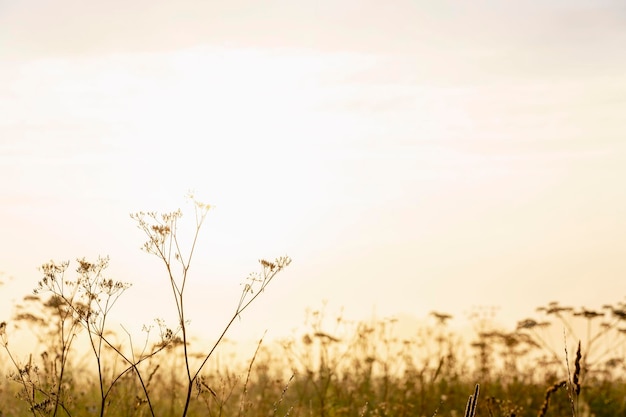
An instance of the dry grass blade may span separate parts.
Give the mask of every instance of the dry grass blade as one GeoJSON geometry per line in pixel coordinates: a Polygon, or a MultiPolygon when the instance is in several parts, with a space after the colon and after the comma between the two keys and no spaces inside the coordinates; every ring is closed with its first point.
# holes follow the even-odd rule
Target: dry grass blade
{"type": "Polygon", "coordinates": [[[476,384],[475,390],[473,395],[470,395],[467,404],[464,415],[464,417],[474,417],[476,412],[477,399],[479,394],[479,384],[476,384]]]}
{"type": "MultiPolygon", "coordinates": [[[[278,401],[274,403],[272,416],[275,416],[277,412],[279,407],[282,403],[285,397],[285,395],[289,387],[289,385],[295,377],[295,373],[294,375],[293,373],[282,390],[281,393],[280,397],[278,401]]],[[[293,407],[290,407],[286,414],[287,415],[289,415],[293,407]]]]}
{"type": "Polygon", "coordinates": [[[575,371],[573,377],[574,393],[575,391],[576,396],[580,396],[581,386],[580,382],[581,366],[581,361],[582,357],[581,350],[581,341],[579,340],[577,349],[576,353],[575,364],[575,371]]]}
{"type": "Polygon", "coordinates": [[[563,380],[563,381],[558,382],[551,386],[546,392],[545,396],[544,401],[540,410],[538,413],[538,417],[544,417],[546,413],[548,408],[551,395],[555,392],[560,388],[566,385],[567,381],[563,380]]]}
{"type": "Polygon", "coordinates": [[[568,390],[568,394],[570,402],[573,417],[578,415],[578,400],[581,388],[580,384],[581,364],[582,355],[581,352],[581,343],[579,339],[577,350],[576,353],[575,364],[575,368],[573,376],[570,372],[570,365],[568,355],[567,345],[565,345],[565,354],[567,369],[569,383],[568,390]]]}

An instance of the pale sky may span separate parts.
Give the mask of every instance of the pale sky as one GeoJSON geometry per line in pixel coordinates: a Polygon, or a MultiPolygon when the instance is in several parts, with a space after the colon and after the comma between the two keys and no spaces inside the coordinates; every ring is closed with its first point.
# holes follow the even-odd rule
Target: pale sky
{"type": "Polygon", "coordinates": [[[0,0],[0,171],[2,192],[0,256],[2,320],[10,316],[12,303],[36,285],[42,262],[111,255],[111,275],[135,285],[126,295],[120,311],[144,304],[132,317],[143,321],[172,314],[166,278],[156,259],[139,251],[143,238],[128,216],[131,211],[188,208],[182,198],[190,188],[204,201],[215,206],[204,229],[190,291],[192,328],[214,332],[238,301],[239,283],[257,267],[256,259],[290,255],[294,261],[238,325],[246,335],[285,334],[303,321],[305,307],[317,308],[327,299],[330,312],[344,308],[347,316],[360,318],[406,314],[423,319],[430,310],[447,311],[461,320],[472,306],[500,305],[499,320],[508,325],[533,314],[535,308],[553,300],[576,306],[596,307],[625,299],[626,285],[626,7],[622,1],[416,1],[214,1],[116,0],[104,2],[0,0]]]}

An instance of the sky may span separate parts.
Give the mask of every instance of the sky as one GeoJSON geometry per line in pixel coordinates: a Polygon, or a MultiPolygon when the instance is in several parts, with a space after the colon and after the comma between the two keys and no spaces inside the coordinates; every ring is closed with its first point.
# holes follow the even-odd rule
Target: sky
{"type": "Polygon", "coordinates": [[[285,335],[303,323],[306,309],[326,307],[330,316],[341,310],[354,319],[394,316],[424,318],[432,310],[449,312],[461,321],[476,306],[497,306],[501,325],[511,327],[550,301],[591,308],[624,300],[626,293],[626,123],[626,7],[622,1],[493,1],[469,2],[402,0],[391,2],[341,0],[325,1],[151,1],[0,0],[0,227],[0,313],[4,320],[41,277],[36,267],[45,262],[111,256],[110,276],[134,283],[119,304],[119,317],[137,324],[159,316],[174,320],[166,276],[157,259],[139,251],[144,239],[128,214],[139,211],[181,209],[193,219],[184,195],[192,189],[200,200],[213,205],[201,234],[191,278],[188,307],[194,331],[211,338],[235,308],[245,276],[258,269],[258,259],[288,255],[294,260],[235,327],[233,336],[285,335]]]}

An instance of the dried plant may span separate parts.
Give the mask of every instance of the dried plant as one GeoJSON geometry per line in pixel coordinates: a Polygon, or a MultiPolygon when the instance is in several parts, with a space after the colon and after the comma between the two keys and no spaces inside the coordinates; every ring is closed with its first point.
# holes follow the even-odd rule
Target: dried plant
{"type": "Polygon", "coordinates": [[[568,394],[572,411],[573,417],[577,416],[580,404],[579,402],[581,387],[580,381],[581,371],[581,360],[582,356],[581,351],[581,342],[579,341],[576,353],[574,374],[571,377],[570,371],[568,354],[567,347],[565,347],[566,363],[568,371],[569,384],[568,385],[568,394]]]}
{"type": "Polygon", "coordinates": [[[234,322],[266,288],[277,274],[290,264],[291,259],[287,257],[280,257],[272,262],[263,259],[259,261],[262,268],[261,273],[250,274],[246,280],[240,299],[231,318],[224,327],[222,332],[215,342],[204,356],[199,366],[192,368],[189,348],[188,325],[184,304],[186,285],[188,281],[190,269],[200,230],[211,207],[210,205],[197,201],[191,193],[187,196],[193,202],[195,218],[195,226],[190,247],[187,253],[184,253],[178,234],[178,223],[182,216],[181,210],[159,215],[154,212],[140,212],[130,216],[136,221],[139,229],[143,231],[147,238],[142,250],[157,257],[164,265],[167,271],[167,277],[176,308],[178,323],[182,336],[181,344],[183,349],[184,369],[186,377],[186,384],[184,404],[181,416],[185,417],[188,413],[194,387],[203,368],[234,322]]]}
{"type": "MultiPolygon", "coordinates": [[[[143,395],[136,395],[133,412],[141,412],[142,405],[147,405],[147,412],[152,416],[156,416],[150,388],[153,381],[158,378],[159,363],[141,370],[139,364],[147,363],[160,352],[175,346],[182,346],[186,383],[184,390],[184,402],[180,413],[183,417],[188,414],[193,388],[216,395],[201,378],[201,371],[234,322],[266,288],[277,274],[290,264],[290,257],[280,257],[273,261],[260,260],[261,272],[248,276],[233,314],[215,343],[199,355],[202,360],[199,366],[192,368],[185,304],[185,290],[192,260],[201,227],[211,206],[199,202],[189,195],[194,206],[196,225],[189,251],[184,255],[176,224],[183,215],[181,210],[161,215],[154,213],[139,213],[130,215],[148,238],[142,249],[160,258],[165,266],[178,317],[178,327],[173,330],[157,319],[159,341],[150,346],[152,326],[144,326],[145,340],[141,349],[136,351],[130,333],[122,326],[129,340],[129,347],[125,349],[115,338],[117,334],[108,328],[108,318],[112,309],[130,284],[112,279],[105,275],[110,259],[100,258],[93,262],[77,258],[76,278],[68,278],[69,262],[47,262],[40,268],[43,276],[33,294],[24,298],[27,303],[40,305],[48,312],[17,311],[16,320],[46,331],[35,331],[41,342],[50,347],[41,354],[41,367],[30,356],[27,362],[21,363],[10,350],[6,321],[0,324],[0,339],[15,371],[10,377],[21,385],[20,397],[29,404],[30,413],[34,416],[56,416],[61,409],[66,416],[72,416],[71,403],[75,400],[71,393],[76,383],[67,373],[74,342],[81,329],[85,331],[90,350],[95,360],[99,405],[88,409],[92,415],[104,416],[110,404],[115,385],[130,380],[137,380],[143,395]],[[120,357],[124,364],[121,371],[116,371],[116,364],[120,357]],[[39,297],[47,293],[49,297],[45,302],[39,297]]],[[[249,406],[242,402],[242,414],[249,406]]]]}
{"type": "Polygon", "coordinates": [[[545,320],[539,321],[529,318],[518,322],[516,331],[527,335],[550,356],[553,362],[563,365],[560,341],[552,342],[550,337],[560,333],[562,327],[568,340],[581,340],[583,354],[580,361],[581,375],[594,373],[607,372],[622,360],[620,349],[626,341],[626,303],[620,302],[611,305],[607,304],[598,310],[590,309],[585,307],[575,308],[561,305],[554,301],[545,306],[536,309],[545,316],[545,320]],[[555,327],[557,323],[561,328],[555,327]]]}
{"type": "Polygon", "coordinates": [[[473,395],[470,395],[465,410],[464,417],[475,417],[479,392],[479,384],[476,384],[475,389],[473,395]]]}
{"type": "Polygon", "coordinates": [[[549,406],[550,398],[558,389],[565,386],[567,382],[567,381],[563,380],[554,384],[546,391],[543,403],[538,413],[538,417],[544,417],[546,413],[549,406]]]}

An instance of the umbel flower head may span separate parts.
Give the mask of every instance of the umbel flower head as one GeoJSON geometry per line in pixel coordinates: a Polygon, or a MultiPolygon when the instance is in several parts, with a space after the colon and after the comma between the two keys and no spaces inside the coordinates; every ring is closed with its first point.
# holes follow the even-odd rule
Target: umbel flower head
{"type": "Polygon", "coordinates": [[[0,339],[5,347],[8,345],[8,341],[6,333],[6,329],[7,323],[3,321],[3,322],[0,323],[0,339]]]}

